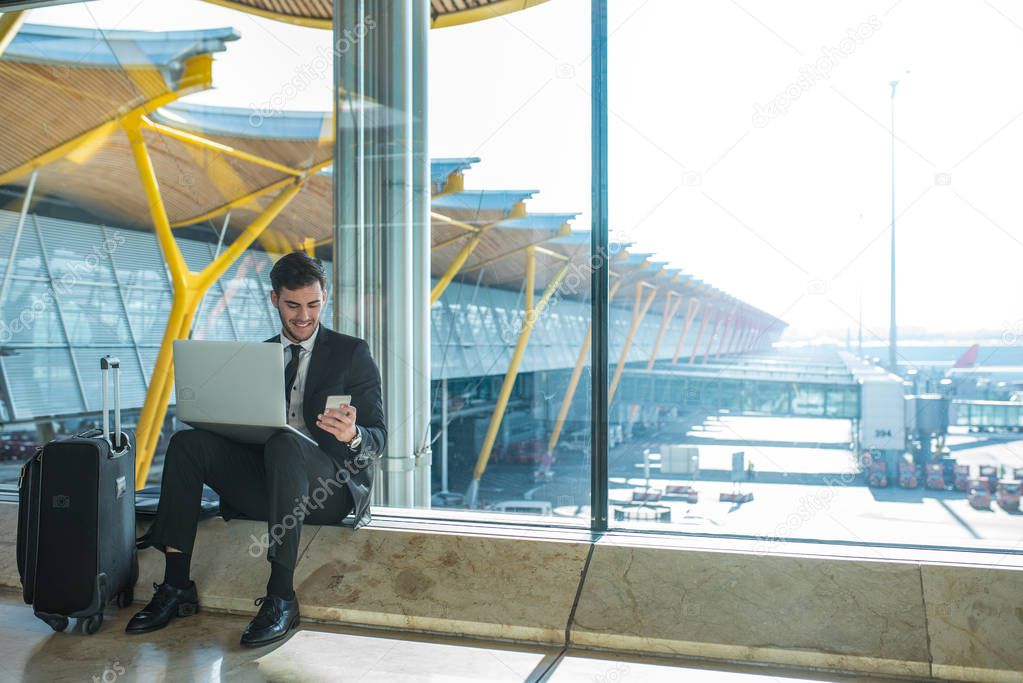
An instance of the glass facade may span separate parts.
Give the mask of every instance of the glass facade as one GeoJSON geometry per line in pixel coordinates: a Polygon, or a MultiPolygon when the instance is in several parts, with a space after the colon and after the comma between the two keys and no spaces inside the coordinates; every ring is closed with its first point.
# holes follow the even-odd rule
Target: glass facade
{"type": "Polygon", "coordinates": [[[1017,136],[1001,126],[1019,110],[982,64],[1004,63],[1019,51],[994,25],[978,31],[974,55],[953,66],[941,48],[915,29],[984,24],[984,13],[965,8],[874,4],[820,7],[806,3],[718,7],[662,0],[638,4],[608,1],[609,225],[647,264],[642,282],[623,284],[610,308],[609,341],[632,334],[632,351],[610,359],[613,372],[624,366],[620,386],[611,388],[609,423],[624,430],[624,441],[610,457],[609,514],[613,526],[754,537],[769,545],[778,539],[1015,549],[1021,532],[1015,502],[1008,497],[988,505],[970,492],[972,479],[995,492],[997,478],[1010,480],[1022,473],[1017,432],[1019,354],[1014,325],[1018,300],[1014,271],[1002,250],[1015,254],[1020,244],[999,227],[1012,213],[995,191],[1012,165],[1002,146],[1017,136]],[[636,328],[636,320],[666,325],[664,342],[636,328]],[[968,94],[971,105],[947,103],[950,92],[968,94]],[[986,76],[971,79],[973,59],[986,76]],[[684,265],[681,278],[669,268],[684,265]]]}
{"type": "MultiPolygon", "coordinates": [[[[138,433],[143,473],[157,483],[162,449],[178,424],[168,374],[170,338],[258,341],[274,335],[280,324],[269,298],[269,270],[280,255],[298,249],[321,257],[331,274],[325,325],[367,339],[382,372],[390,443],[375,476],[374,505],[383,512],[566,525],[755,538],[1008,549],[1023,531],[1011,501],[996,496],[985,512],[969,491],[1023,475],[1019,444],[1022,364],[1017,315],[1012,212],[996,189],[1013,179],[1011,118],[1019,104],[996,85],[953,79],[983,110],[941,106],[938,75],[955,74],[939,47],[911,29],[924,10],[901,6],[722,8],[670,1],[560,0],[462,23],[427,3],[342,3],[333,25],[297,26],[195,1],[187,18],[151,0],[137,8],[106,0],[90,15],[78,2],[32,11],[0,58],[0,145],[0,484],[11,484],[30,446],[97,421],[100,356],[119,356],[126,427],[138,433]],[[910,45],[921,64],[901,66],[910,45]]],[[[1015,47],[994,40],[977,48],[977,65],[1012,63],[1015,47]]],[[[926,16],[944,26],[957,22],[951,10],[930,8],[926,16]]]]}

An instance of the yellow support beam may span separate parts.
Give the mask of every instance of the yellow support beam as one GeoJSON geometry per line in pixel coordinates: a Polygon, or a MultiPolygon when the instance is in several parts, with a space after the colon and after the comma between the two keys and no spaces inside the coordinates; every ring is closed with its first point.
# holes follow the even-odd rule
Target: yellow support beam
{"type": "Polygon", "coordinates": [[[619,384],[634,337],[640,326],[658,291],[657,287],[641,281],[636,283],[636,289],[632,319],[608,392],[608,405],[610,405],[619,384]],[[642,294],[644,286],[651,289],[644,301],[642,294]]]}
{"type": "Polygon", "coordinates": [[[736,303],[733,307],[731,312],[728,315],[725,322],[725,328],[722,333],[715,355],[716,359],[720,358],[721,352],[725,342],[726,338],[730,338],[730,333],[733,328],[734,318],[739,305],[736,303]]]}
{"type": "Polygon", "coordinates": [[[662,322],[646,367],[647,370],[651,370],[655,363],[659,349],[668,328],[682,302],[683,298],[680,294],[674,291],[667,291],[665,299],[665,305],[662,317],[662,322]],[[676,301],[672,302],[672,297],[677,297],[676,301]]]}
{"type": "Polygon", "coordinates": [[[538,246],[561,235],[556,233],[534,241],[475,264],[462,272],[466,273],[475,271],[501,260],[532,249],[537,253],[552,257],[559,260],[568,261],[569,257],[554,251],[538,246]]]}
{"type": "MultiPolygon", "coordinates": [[[[664,309],[662,313],[662,321],[652,350],[646,366],[646,370],[651,370],[655,363],[659,349],[668,328],[683,300],[682,295],[674,291],[667,291],[665,297],[664,309]],[[673,302],[673,297],[677,299],[673,302]]],[[[634,420],[640,406],[637,404],[633,404],[630,409],[629,420],[634,420]]]]}
{"type": "Polygon", "coordinates": [[[708,339],[704,354],[701,363],[706,365],[713,342],[717,335],[718,331],[725,319],[723,307],[726,302],[723,301],[721,308],[714,322],[714,325],[711,334],[708,339]]]}
{"type": "MultiPolygon", "coordinates": [[[[589,355],[592,341],[592,320],[588,326],[563,398],[547,447],[548,460],[553,453],[559,440],[560,436],[581,377],[585,362],[589,355]]],[[[610,303],[623,281],[619,279],[611,286],[608,299],[610,303]]]]}
{"type": "Polygon", "coordinates": [[[188,268],[170,230],[165,207],[159,187],[155,170],[140,129],[139,117],[129,117],[124,119],[123,126],[128,136],[137,169],[151,214],[157,239],[171,274],[172,284],[175,291],[187,288],[188,268]]]}
{"type": "MultiPolygon", "coordinates": [[[[183,227],[208,220],[236,207],[244,206],[264,196],[286,187],[294,182],[296,178],[285,178],[253,191],[201,214],[188,218],[176,221],[170,224],[172,228],[183,227]]],[[[331,158],[314,165],[305,170],[302,179],[310,177],[332,164],[333,159],[331,158]]]]}
{"type": "Polygon", "coordinates": [[[472,272],[500,260],[531,249],[536,253],[540,253],[564,261],[568,261],[569,257],[551,250],[537,246],[556,237],[564,236],[567,225],[550,235],[478,263],[468,268],[464,267],[466,262],[479,243],[484,233],[497,226],[506,219],[476,228],[475,236],[461,235],[433,246],[432,249],[438,249],[449,244],[469,238],[445,272],[431,291],[431,305],[438,301],[455,276],[460,273],[472,272]]]}
{"type": "Polygon", "coordinates": [[[677,343],[672,358],[672,363],[677,363],[680,356],[687,336],[692,323],[701,306],[701,300],[694,297],[689,298],[684,326],[677,343]]]}
{"type": "Polygon", "coordinates": [[[212,81],[212,57],[208,54],[200,54],[186,59],[180,86],[177,90],[163,94],[121,115],[56,146],[34,158],[0,175],[0,185],[4,185],[62,158],[78,150],[105,138],[115,131],[122,121],[136,119],[199,89],[209,88],[212,81]]]}
{"type": "Polygon", "coordinates": [[[464,176],[462,172],[456,171],[449,175],[442,190],[434,196],[437,197],[453,194],[464,191],[464,176]]]}
{"type": "MultiPolygon", "coordinates": [[[[481,228],[469,224],[458,220],[436,211],[431,211],[430,214],[431,219],[440,221],[466,231],[471,234],[479,232],[481,228]]],[[[467,235],[458,235],[457,237],[441,242],[431,247],[433,249],[439,249],[449,245],[467,237],[467,235]]]]}
{"type": "Polygon", "coordinates": [[[473,232],[453,238],[432,246],[431,250],[439,249],[456,242],[469,238],[437,283],[431,291],[431,306],[438,301],[455,276],[460,272],[469,257],[478,245],[485,233],[500,223],[501,221],[494,222],[478,227],[474,227],[443,215],[432,211],[430,216],[473,232]]]}
{"type": "Polygon", "coordinates": [[[141,122],[143,126],[158,133],[178,140],[185,143],[195,145],[271,169],[286,173],[293,176],[301,176],[303,171],[264,158],[197,135],[155,122],[143,116],[141,122]]]}
{"type": "Polygon", "coordinates": [[[450,265],[431,291],[431,305],[435,304],[440,298],[453,279],[457,274],[481,240],[482,235],[478,232],[464,245],[450,265]]]}
{"type": "Polygon", "coordinates": [[[708,337],[704,353],[701,359],[701,364],[706,364],[713,341],[716,335],[722,319],[720,313],[716,316],[711,333],[708,337]]]}
{"type": "Polygon", "coordinates": [[[25,17],[26,11],[13,11],[0,14],[0,55],[1,57],[19,30],[24,21],[25,17]]]}
{"type": "Polygon", "coordinates": [[[712,300],[708,300],[705,304],[696,340],[695,341],[688,362],[692,365],[695,361],[695,359],[698,352],[698,348],[703,336],[709,317],[710,312],[713,307],[712,300]]]}
{"type": "MultiPolygon", "coordinates": [[[[519,337],[501,387],[493,414],[473,472],[473,476],[469,491],[474,491],[485,470],[503,418],[530,336],[536,321],[568,271],[570,264],[566,262],[547,286],[533,308],[527,309],[520,330],[519,337]]],[[[535,281],[528,281],[528,266],[526,287],[527,291],[535,287],[535,281]]]]}
{"type": "Polygon", "coordinates": [[[303,249],[309,257],[314,258],[315,256],[316,239],[309,237],[303,239],[303,249]]]}
{"type": "Polygon", "coordinates": [[[255,240],[301,189],[304,178],[289,179],[290,186],[282,190],[256,219],[212,262],[198,274],[190,271],[172,234],[155,171],[141,131],[140,116],[125,118],[123,124],[130,143],[162,253],[170,271],[173,288],[173,302],[136,430],[136,462],[135,483],[136,489],[144,486],[161,431],[173,382],[173,340],[187,338],[198,306],[207,290],[255,240]]]}

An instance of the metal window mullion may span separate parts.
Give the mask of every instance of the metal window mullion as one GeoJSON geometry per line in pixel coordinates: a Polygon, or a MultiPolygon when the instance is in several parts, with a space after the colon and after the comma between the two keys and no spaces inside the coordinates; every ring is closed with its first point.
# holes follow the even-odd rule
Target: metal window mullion
{"type": "Polygon", "coordinates": [[[18,415],[10,382],[8,378],[4,361],[0,357],[0,381],[2,381],[4,395],[6,399],[10,411],[9,420],[14,421],[18,419],[18,415]]]}
{"type": "Polygon", "coordinates": [[[591,70],[591,216],[591,262],[595,264],[591,276],[591,318],[593,325],[593,334],[591,342],[591,431],[591,531],[599,533],[608,529],[608,322],[609,285],[608,216],[607,24],[607,0],[591,0],[591,41],[592,51],[591,70]]]}
{"type": "MultiPolygon", "coordinates": [[[[147,391],[149,386],[149,380],[142,369],[144,365],[139,348],[138,338],[133,326],[131,317],[128,312],[124,291],[113,257],[110,255],[110,262],[111,270],[125,317],[134,350],[147,391]]],[[[107,243],[108,235],[108,231],[106,225],[101,225],[100,228],[105,244],[107,243]]]]}
{"type": "Polygon", "coordinates": [[[62,328],[64,332],[72,367],[74,371],[84,411],[89,412],[89,407],[77,360],[74,353],[70,335],[59,298],[53,284],[53,276],[46,247],[36,215],[33,213],[33,224],[35,228],[42,258],[49,280],[49,285],[53,298],[55,308],[62,328]]]}
{"type": "Polygon", "coordinates": [[[18,221],[2,283],[0,286],[0,303],[5,300],[11,278],[13,274],[17,250],[23,230],[24,224],[34,191],[38,170],[32,172],[24,198],[18,221]]]}
{"type": "MultiPolygon", "coordinates": [[[[23,230],[24,224],[34,191],[38,170],[32,173],[23,201],[23,205],[19,217],[12,243],[7,264],[0,287],[0,307],[5,301],[10,282],[13,278],[18,247],[23,230]]],[[[8,378],[4,362],[0,359],[0,378],[3,384],[3,389],[10,412],[9,418],[13,420],[17,419],[18,414],[11,385],[8,378]]]]}

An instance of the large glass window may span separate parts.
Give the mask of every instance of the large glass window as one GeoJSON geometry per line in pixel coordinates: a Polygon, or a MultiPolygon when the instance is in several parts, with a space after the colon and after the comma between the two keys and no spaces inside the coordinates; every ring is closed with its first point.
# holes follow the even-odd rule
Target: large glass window
{"type": "MultiPolygon", "coordinates": [[[[100,396],[99,357],[118,356],[125,428],[137,436],[137,456],[153,485],[159,483],[163,451],[170,433],[184,426],[175,419],[174,391],[163,401],[153,387],[169,375],[161,366],[161,350],[179,276],[227,265],[205,293],[198,290],[182,336],[196,339],[261,341],[277,333],[281,324],[269,301],[269,268],[279,255],[300,248],[331,262],[331,95],[333,84],[330,31],[292,26],[197,1],[176,3],[107,1],[36,8],[23,15],[0,59],[0,377],[0,485],[16,482],[20,463],[38,443],[99,424],[100,396]],[[294,178],[302,178],[302,189],[282,206],[273,204],[294,178]],[[165,243],[159,237],[161,220],[170,223],[165,243]],[[233,245],[246,247],[234,258],[226,259],[233,245]]],[[[322,319],[332,325],[330,306],[322,319]]]]}
{"type": "Polygon", "coordinates": [[[590,497],[613,527],[784,539],[1013,549],[1023,529],[1017,506],[1023,471],[1023,366],[1013,194],[1020,99],[1004,66],[1019,60],[1018,17],[988,5],[918,6],[911,3],[715,5],[669,0],[553,0],[511,13],[423,3],[410,15],[387,3],[343,4],[333,33],[327,17],[277,22],[210,3],[105,0],[32,9],[0,56],[0,484],[11,483],[33,445],[98,421],[98,359],[109,352],[122,360],[122,399],[150,484],[159,481],[160,453],[178,424],[168,380],[167,325],[194,339],[261,340],[276,334],[280,322],[268,299],[268,271],[279,255],[298,248],[323,258],[332,277],[324,323],[368,340],[382,370],[391,444],[376,473],[374,504],[382,508],[428,507],[449,518],[494,511],[548,524],[591,524],[590,497]],[[182,303],[182,282],[200,271],[217,273],[209,287],[182,303]],[[607,268],[609,301],[591,301],[594,275],[607,268]],[[591,42],[591,9],[607,5],[607,27],[591,42]],[[594,373],[592,342],[609,355],[594,373]],[[607,258],[591,259],[591,245],[605,241],[607,258]],[[592,420],[606,397],[608,425],[592,420]],[[952,52],[943,37],[955,33],[964,44],[952,52]]]}
{"type": "Polygon", "coordinates": [[[1016,418],[1023,358],[1018,352],[1019,254],[1011,186],[1019,180],[1012,154],[1023,134],[1015,121],[1023,102],[1004,66],[1020,59],[1017,18],[990,5],[897,3],[713,3],[609,0],[609,156],[611,229],[629,256],[612,264],[622,282],[611,302],[609,340],[612,368],[611,429],[623,433],[610,458],[610,518],[621,526],[759,537],[1004,548],[1018,547],[1023,524],[1017,510],[1023,455],[1016,418]],[[941,36],[957,35],[953,51],[941,36]]]}
{"type": "Polygon", "coordinates": [[[588,523],[590,484],[590,252],[589,3],[576,0],[556,2],[478,22],[432,30],[429,36],[429,142],[433,188],[431,205],[432,337],[431,377],[434,507],[528,514],[548,522],[588,523]]]}

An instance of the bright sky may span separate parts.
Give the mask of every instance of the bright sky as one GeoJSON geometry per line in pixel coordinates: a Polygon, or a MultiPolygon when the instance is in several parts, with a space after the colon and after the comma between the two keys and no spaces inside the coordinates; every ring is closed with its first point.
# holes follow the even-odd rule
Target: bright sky
{"type": "MultiPolygon", "coordinates": [[[[668,0],[610,0],[610,225],[617,236],[790,323],[791,337],[845,336],[862,302],[866,339],[887,337],[891,191],[890,80],[901,79],[896,98],[896,195],[900,337],[916,332],[1000,335],[1023,324],[1021,187],[1023,168],[1016,160],[1023,141],[1023,95],[1013,66],[1023,61],[1023,8],[1003,0],[969,3],[950,0],[896,0],[838,3],[668,0]],[[791,92],[785,114],[766,107],[791,92]]],[[[579,211],[578,230],[589,227],[589,1],[553,0],[538,7],[494,20],[430,32],[430,156],[479,156],[483,160],[467,176],[467,187],[539,189],[527,206],[534,211],[579,211]]],[[[213,104],[260,107],[330,44],[329,33],[258,19],[201,2],[106,0],[36,10],[30,22],[159,30],[233,25],[244,36],[217,59],[214,90],[192,99],[213,104]]],[[[286,104],[291,109],[329,109],[331,76],[328,72],[286,104]]]]}

